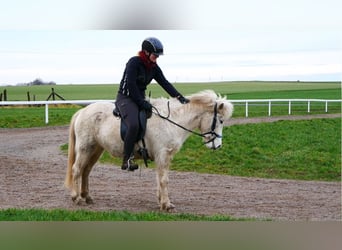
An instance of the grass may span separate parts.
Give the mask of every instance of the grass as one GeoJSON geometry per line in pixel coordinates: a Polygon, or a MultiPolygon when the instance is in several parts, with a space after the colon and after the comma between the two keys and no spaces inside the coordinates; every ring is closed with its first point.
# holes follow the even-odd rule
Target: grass
{"type": "MultiPolygon", "coordinates": [[[[41,127],[46,126],[45,121],[45,107],[35,107],[0,107],[0,128],[22,128],[41,127]]],[[[72,116],[77,110],[81,108],[80,106],[68,105],[70,106],[60,106],[54,107],[50,105],[49,108],[49,126],[68,125],[70,122],[72,116]]]]}
{"type": "Polygon", "coordinates": [[[238,125],[225,128],[224,133],[223,148],[219,150],[211,152],[199,145],[198,138],[191,136],[186,142],[181,150],[175,157],[173,161],[172,169],[179,171],[193,171],[205,173],[225,174],[230,175],[267,178],[276,178],[308,180],[341,181],[341,119],[314,119],[316,120],[296,121],[281,121],[273,123],[269,123],[238,125]]]}
{"type": "Polygon", "coordinates": [[[73,211],[58,209],[51,210],[35,209],[16,209],[12,208],[10,209],[0,210],[0,221],[232,221],[253,220],[251,219],[233,218],[233,217],[222,215],[205,216],[188,214],[177,214],[157,212],[146,212],[136,213],[124,211],[104,211],[100,212],[85,210],[77,210],[73,211]]]}
{"type": "Polygon", "coordinates": [[[286,99],[341,99],[341,88],[337,87],[338,88],[320,89],[293,90],[261,91],[248,92],[238,93],[225,93],[229,99],[286,99]]]}

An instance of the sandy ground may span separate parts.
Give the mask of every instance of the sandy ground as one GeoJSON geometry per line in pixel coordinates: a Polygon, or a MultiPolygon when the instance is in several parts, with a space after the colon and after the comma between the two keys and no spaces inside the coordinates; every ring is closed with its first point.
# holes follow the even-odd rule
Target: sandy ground
{"type": "MultiPolygon", "coordinates": [[[[159,211],[156,196],[156,184],[154,170],[143,168],[139,171],[131,172],[122,171],[119,167],[97,163],[90,175],[90,193],[95,203],[91,205],[74,205],[68,192],[63,185],[66,168],[67,156],[59,150],[59,146],[68,142],[68,126],[55,127],[20,129],[0,129],[0,209],[12,208],[77,209],[85,209],[98,211],[125,210],[133,212],[154,211],[159,211]]],[[[301,181],[238,177],[170,171],[169,178],[169,186],[170,198],[176,207],[173,213],[185,213],[207,215],[219,214],[240,217],[280,220],[291,220],[330,221],[341,220],[341,182],[333,182],[301,181]]],[[[269,122],[288,119],[311,119],[323,117],[340,117],[340,115],[319,116],[258,118],[244,119],[232,119],[229,125],[260,122],[269,122]]]]}

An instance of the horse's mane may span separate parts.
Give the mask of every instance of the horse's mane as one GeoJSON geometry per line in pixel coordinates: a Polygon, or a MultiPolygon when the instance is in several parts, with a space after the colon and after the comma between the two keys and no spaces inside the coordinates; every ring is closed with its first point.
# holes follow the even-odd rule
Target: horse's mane
{"type": "Polygon", "coordinates": [[[189,99],[190,99],[192,104],[195,104],[203,106],[207,106],[210,108],[212,108],[219,97],[218,96],[214,91],[210,90],[204,90],[190,96],[189,99]]]}
{"type": "Polygon", "coordinates": [[[201,106],[201,108],[206,107],[208,111],[212,111],[215,105],[216,104],[217,104],[218,110],[224,120],[228,120],[232,115],[233,109],[233,105],[227,100],[225,96],[223,98],[221,95],[217,95],[213,90],[204,90],[189,97],[191,101],[192,104],[196,104],[201,106]]]}
{"type": "MultiPolygon", "coordinates": [[[[231,103],[226,100],[226,97],[221,97],[221,95],[217,95],[213,90],[204,90],[197,93],[191,95],[187,97],[190,101],[192,108],[195,106],[205,110],[212,111],[216,103],[219,105],[223,103],[224,104],[224,109],[222,113],[224,117],[228,119],[231,116],[233,107],[231,103]]],[[[170,107],[171,116],[174,113],[182,112],[186,113],[190,106],[181,104],[178,100],[174,98],[169,99],[161,97],[163,98],[151,99],[152,104],[157,107],[159,111],[165,114],[169,113],[168,106],[170,107]]]]}

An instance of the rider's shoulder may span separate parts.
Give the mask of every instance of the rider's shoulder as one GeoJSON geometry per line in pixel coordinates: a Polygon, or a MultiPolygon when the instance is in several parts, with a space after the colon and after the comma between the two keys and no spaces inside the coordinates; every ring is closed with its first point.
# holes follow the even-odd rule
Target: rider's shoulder
{"type": "Polygon", "coordinates": [[[142,63],[141,58],[140,60],[139,56],[135,56],[131,57],[128,61],[128,63],[136,63],[137,64],[142,63]]]}

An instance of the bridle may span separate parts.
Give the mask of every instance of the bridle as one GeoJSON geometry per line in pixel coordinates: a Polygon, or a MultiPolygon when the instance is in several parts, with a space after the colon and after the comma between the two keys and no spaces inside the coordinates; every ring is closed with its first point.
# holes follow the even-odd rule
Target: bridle
{"type": "Polygon", "coordinates": [[[210,131],[202,134],[200,134],[200,136],[205,137],[207,135],[211,135],[212,137],[211,139],[204,143],[205,144],[207,144],[211,142],[213,143],[213,148],[215,147],[214,144],[214,140],[217,138],[222,138],[222,135],[217,134],[215,131],[217,120],[217,103],[215,103],[214,108],[214,113],[210,131]]]}
{"type": "Polygon", "coordinates": [[[204,139],[208,135],[212,136],[212,138],[205,142],[204,143],[204,144],[213,143],[213,149],[215,149],[214,142],[214,140],[218,138],[222,138],[222,135],[217,134],[215,131],[217,120],[217,103],[215,103],[214,108],[214,113],[211,126],[211,130],[207,132],[203,133],[199,133],[195,131],[189,129],[169,119],[170,113],[170,111],[169,102],[167,103],[168,111],[168,115],[166,116],[161,115],[159,111],[156,107],[153,106],[153,108],[155,111],[156,112],[152,112],[161,118],[177,126],[182,129],[191,133],[197,136],[203,137],[204,139]]]}

